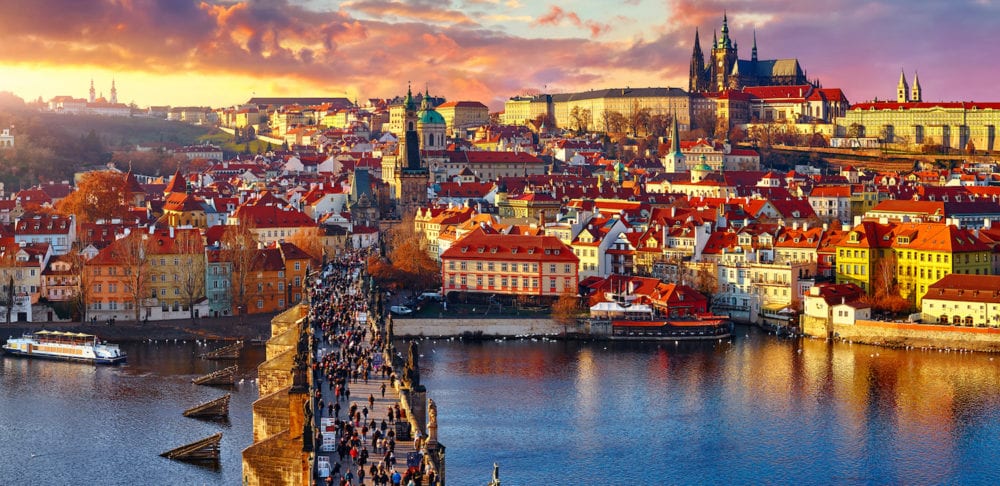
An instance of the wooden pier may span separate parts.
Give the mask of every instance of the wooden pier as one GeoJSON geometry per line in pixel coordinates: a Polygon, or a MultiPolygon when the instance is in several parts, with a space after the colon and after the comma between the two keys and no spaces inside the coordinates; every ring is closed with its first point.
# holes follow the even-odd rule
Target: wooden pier
{"type": "Polygon", "coordinates": [[[218,370],[203,376],[193,379],[192,383],[200,385],[215,385],[230,386],[235,385],[236,372],[238,368],[237,364],[223,369],[218,370]]]}
{"type": "Polygon", "coordinates": [[[238,341],[228,345],[208,352],[201,355],[202,359],[215,360],[221,360],[238,359],[243,346],[243,341],[238,341]]]}
{"type": "Polygon", "coordinates": [[[218,461],[220,454],[220,443],[222,436],[221,432],[208,437],[186,445],[168,451],[161,454],[162,457],[175,460],[195,462],[218,461]]]}
{"type": "Polygon", "coordinates": [[[223,418],[228,417],[229,405],[231,394],[227,394],[221,397],[198,405],[183,412],[184,417],[205,418],[223,418]]]}

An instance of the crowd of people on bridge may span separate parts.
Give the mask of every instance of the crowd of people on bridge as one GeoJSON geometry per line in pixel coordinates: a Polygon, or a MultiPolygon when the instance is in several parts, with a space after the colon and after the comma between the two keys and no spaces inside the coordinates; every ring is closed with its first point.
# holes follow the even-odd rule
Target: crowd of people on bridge
{"type": "Polygon", "coordinates": [[[320,477],[317,469],[317,484],[348,486],[371,484],[378,486],[420,486],[437,484],[433,471],[425,471],[422,460],[419,467],[409,467],[396,456],[395,421],[407,419],[399,404],[386,401],[386,380],[391,387],[396,379],[390,364],[384,361],[385,335],[367,319],[369,289],[365,277],[366,252],[352,250],[326,265],[310,289],[309,321],[311,325],[316,353],[313,363],[314,403],[316,407],[314,444],[320,449],[322,444],[335,460],[325,477],[320,477]],[[374,388],[380,394],[376,411],[376,393],[360,396],[352,395],[360,383],[368,385],[371,380],[381,381],[381,386],[374,388]],[[325,438],[335,433],[336,443],[332,444],[325,438]]]}

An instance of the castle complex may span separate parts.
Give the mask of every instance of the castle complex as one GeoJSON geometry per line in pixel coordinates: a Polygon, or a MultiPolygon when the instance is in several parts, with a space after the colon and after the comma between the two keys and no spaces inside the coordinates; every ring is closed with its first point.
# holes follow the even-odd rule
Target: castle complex
{"type": "Polygon", "coordinates": [[[698,31],[696,29],[694,45],[690,66],[689,85],[689,92],[720,92],[731,89],[736,90],[750,86],[780,86],[815,84],[809,82],[797,59],[783,59],[759,60],[755,33],[750,60],[738,59],[738,44],[730,38],[729,33],[727,16],[724,15],[720,38],[713,34],[712,46],[707,63],[701,48],[698,31]]]}

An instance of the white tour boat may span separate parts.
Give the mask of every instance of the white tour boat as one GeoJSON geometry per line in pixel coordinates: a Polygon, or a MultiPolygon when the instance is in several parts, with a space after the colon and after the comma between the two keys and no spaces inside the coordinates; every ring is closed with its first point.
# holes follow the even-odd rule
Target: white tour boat
{"type": "Polygon", "coordinates": [[[20,338],[10,338],[2,349],[9,354],[32,357],[51,359],[81,361],[99,364],[115,364],[125,361],[127,355],[119,349],[119,345],[102,342],[95,335],[79,333],[42,330],[34,333],[25,334],[20,338]]]}

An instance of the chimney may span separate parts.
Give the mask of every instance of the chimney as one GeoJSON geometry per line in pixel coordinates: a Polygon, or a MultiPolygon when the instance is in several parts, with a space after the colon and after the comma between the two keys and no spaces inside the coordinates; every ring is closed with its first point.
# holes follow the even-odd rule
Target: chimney
{"type": "Polygon", "coordinates": [[[169,229],[169,238],[174,239],[175,237],[175,230],[173,226],[170,226],[169,229]]]}
{"type": "Polygon", "coordinates": [[[804,222],[802,227],[803,231],[808,231],[809,227],[809,223],[808,222],[804,222]]]}

